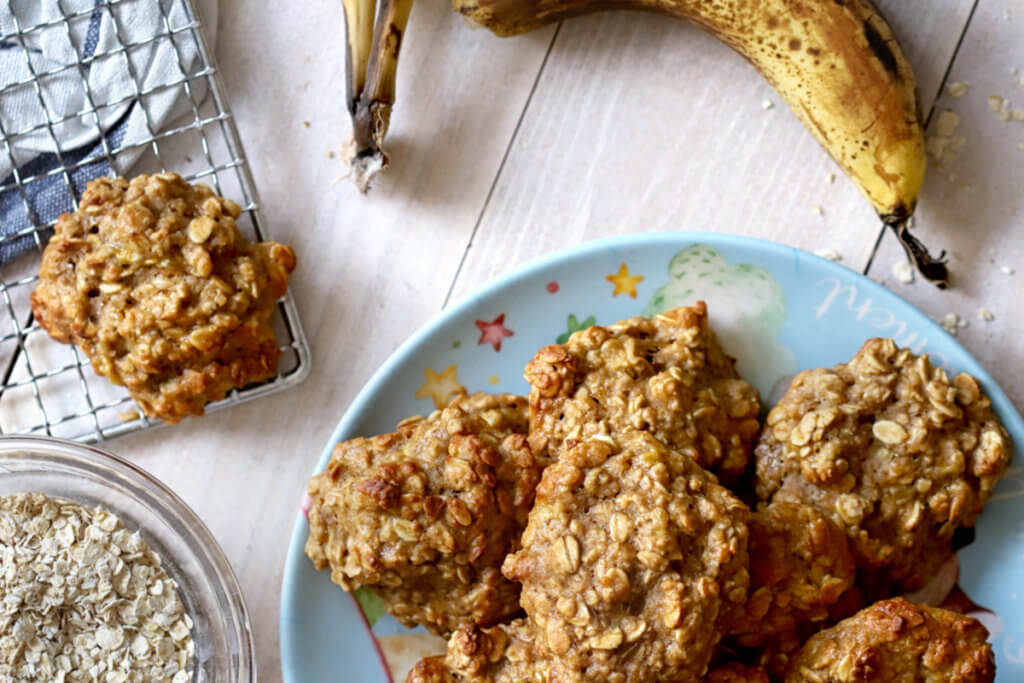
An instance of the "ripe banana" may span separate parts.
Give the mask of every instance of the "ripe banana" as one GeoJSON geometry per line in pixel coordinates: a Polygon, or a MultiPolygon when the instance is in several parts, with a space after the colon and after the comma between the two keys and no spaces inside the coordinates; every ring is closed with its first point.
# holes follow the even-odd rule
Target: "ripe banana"
{"type": "MultiPolygon", "coordinates": [[[[500,36],[519,35],[564,18],[607,9],[639,9],[666,13],[698,24],[746,57],[778,91],[793,111],[867,197],[885,224],[892,228],[924,277],[943,287],[948,277],[942,255],[936,259],[907,231],[924,178],[926,162],[923,132],[913,73],[885,20],[867,0],[453,0],[455,11],[500,36]]],[[[386,119],[369,145],[364,145],[357,130],[355,160],[376,158],[382,168],[387,162],[380,149],[387,123],[386,119]]],[[[355,174],[364,190],[371,176],[355,174]]],[[[396,68],[397,46],[387,67],[396,68]]]]}

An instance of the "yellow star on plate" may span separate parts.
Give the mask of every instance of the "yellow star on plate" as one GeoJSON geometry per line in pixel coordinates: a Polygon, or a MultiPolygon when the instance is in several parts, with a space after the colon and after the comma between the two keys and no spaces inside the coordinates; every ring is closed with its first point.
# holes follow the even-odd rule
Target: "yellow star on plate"
{"type": "Polygon", "coordinates": [[[630,275],[627,266],[623,262],[617,274],[605,276],[607,280],[615,285],[612,296],[614,297],[620,294],[629,294],[634,300],[637,296],[636,285],[645,278],[639,275],[635,276],[630,275]]]}
{"type": "Polygon", "coordinates": [[[453,364],[439,374],[431,368],[425,368],[426,382],[416,390],[415,398],[420,399],[428,396],[432,398],[437,409],[444,409],[449,403],[454,393],[465,393],[465,387],[456,380],[457,366],[453,364]]]}

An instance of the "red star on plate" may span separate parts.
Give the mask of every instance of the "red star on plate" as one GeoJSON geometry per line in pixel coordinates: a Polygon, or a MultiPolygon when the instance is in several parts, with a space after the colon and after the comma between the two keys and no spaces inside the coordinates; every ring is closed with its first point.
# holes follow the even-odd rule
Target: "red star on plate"
{"type": "Polygon", "coordinates": [[[496,352],[501,350],[502,339],[515,335],[513,331],[504,327],[505,314],[501,314],[490,323],[479,320],[475,321],[476,326],[480,329],[481,335],[478,344],[481,345],[489,343],[493,345],[496,352]]]}

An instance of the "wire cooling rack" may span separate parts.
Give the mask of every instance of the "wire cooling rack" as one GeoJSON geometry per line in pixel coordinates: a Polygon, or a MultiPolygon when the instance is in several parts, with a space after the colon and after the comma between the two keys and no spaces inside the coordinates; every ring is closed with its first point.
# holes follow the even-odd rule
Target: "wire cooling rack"
{"type": "MultiPolygon", "coordinates": [[[[26,0],[57,3],[58,16],[30,26],[14,21],[14,31],[0,36],[0,45],[22,49],[29,77],[17,83],[0,84],[0,99],[20,88],[35,92],[41,113],[40,120],[24,130],[7,130],[0,116],[0,137],[15,171],[0,183],[0,198],[18,196],[28,219],[24,229],[0,237],[0,249],[29,238],[34,244],[30,252],[0,266],[0,434],[26,433],[47,434],[92,443],[163,424],[146,417],[126,392],[93,372],[88,361],[74,346],[57,344],[33,321],[28,297],[35,285],[40,257],[55,220],[41,221],[32,200],[33,184],[48,182],[70,198],[69,207],[76,207],[90,165],[106,164],[110,174],[131,174],[166,170],[178,172],[191,182],[206,182],[219,194],[235,200],[244,208],[237,225],[249,239],[268,239],[255,185],[193,0],[96,0],[94,8],[66,13],[61,0],[26,0]],[[62,147],[58,129],[71,118],[52,115],[42,84],[47,79],[71,74],[80,79],[88,107],[73,117],[96,122],[98,153],[84,157],[62,147]],[[62,31],[73,45],[73,36],[83,33],[77,22],[96,21],[98,11],[114,24],[116,47],[86,56],[76,44],[77,61],[46,70],[39,69],[28,45],[44,31],[62,31]],[[42,173],[18,172],[11,146],[18,136],[47,133],[58,163],[42,173]],[[100,117],[107,107],[140,106],[147,127],[144,139],[120,143],[101,128],[100,117]],[[179,73],[158,83],[141,82],[132,53],[157,44],[173,47],[179,73]],[[88,69],[102,60],[116,60],[131,86],[130,94],[115,101],[103,101],[89,85],[88,69]],[[159,30],[142,40],[126,40],[125,11],[140,4],[160,8],[159,30]],[[191,112],[160,127],[153,125],[146,100],[174,90],[191,112]],[[182,53],[191,55],[187,65],[182,53]]],[[[292,387],[308,375],[310,363],[308,347],[290,292],[278,302],[274,323],[282,353],[277,377],[233,391],[226,399],[207,405],[209,412],[292,387]]],[[[13,17],[16,0],[2,0],[13,17]]]]}

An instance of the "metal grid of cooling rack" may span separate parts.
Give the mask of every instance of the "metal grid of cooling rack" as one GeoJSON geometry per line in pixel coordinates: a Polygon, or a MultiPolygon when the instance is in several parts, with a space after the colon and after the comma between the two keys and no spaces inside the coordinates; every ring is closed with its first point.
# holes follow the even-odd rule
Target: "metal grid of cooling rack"
{"type": "MultiPolygon", "coordinates": [[[[14,170],[8,178],[0,180],[0,197],[15,192],[28,217],[26,229],[0,236],[0,246],[30,237],[35,248],[0,267],[0,434],[33,433],[96,442],[163,424],[144,416],[125,391],[93,373],[88,360],[73,346],[56,344],[33,320],[27,297],[35,285],[39,259],[55,220],[40,221],[30,198],[34,183],[60,178],[74,208],[84,187],[82,170],[104,164],[109,173],[138,173],[172,169],[190,181],[209,183],[218,194],[234,199],[244,208],[237,225],[251,239],[267,239],[255,185],[193,0],[96,0],[94,8],[65,13],[62,0],[46,0],[58,3],[59,17],[27,27],[14,20],[14,31],[0,37],[0,44],[21,46],[30,77],[19,83],[0,84],[0,98],[17,87],[33,89],[44,117],[26,130],[6,130],[0,115],[0,138],[14,170]],[[33,32],[61,30],[71,42],[74,22],[94,20],[97,12],[105,12],[115,29],[116,47],[89,56],[48,71],[38,71],[26,40],[33,32]],[[70,118],[51,115],[40,81],[61,73],[78,73],[88,107],[74,117],[90,117],[95,124],[100,151],[84,158],[62,147],[56,129],[70,118]],[[58,162],[53,168],[30,176],[19,172],[12,150],[12,142],[17,136],[47,132],[58,162]],[[177,57],[178,76],[156,84],[141,82],[131,57],[134,51],[166,40],[177,57]],[[99,101],[87,78],[88,68],[100,60],[118,60],[131,84],[131,94],[113,101],[99,101]],[[100,114],[106,107],[140,106],[146,129],[144,139],[118,143],[101,127],[100,114]],[[140,3],[160,8],[160,30],[143,40],[126,40],[120,8],[140,3]],[[191,112],[160,127],[152,125],[146,98],[171,90],[177,90],[191,112]],[[187,65],[181,56],[186,49],[192,57],[187,65]]],[[[308,347],[290,291],[278,304],[274,322],[282,354],[277,377],[233,391],[226,399],[207,405],[208,412],[289,388],[305,379],[311,365],[308,347]]],[[[6,0],[9,13],[16,17],[12,0],[6,0]]]]}

